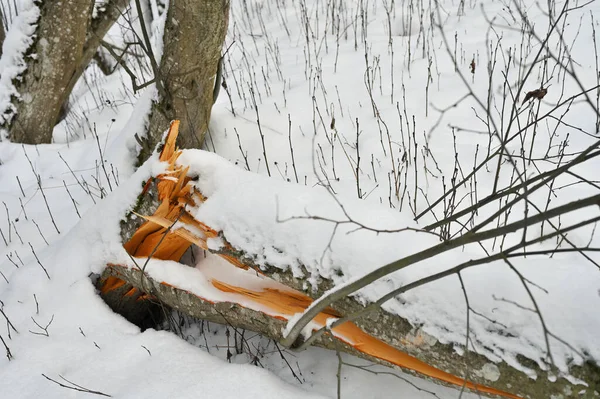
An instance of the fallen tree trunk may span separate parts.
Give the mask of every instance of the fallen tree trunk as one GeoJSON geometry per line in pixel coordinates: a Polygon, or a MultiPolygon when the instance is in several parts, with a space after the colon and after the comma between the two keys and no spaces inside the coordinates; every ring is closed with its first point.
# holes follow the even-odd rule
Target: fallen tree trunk
{"type": "MultiPolygon", "coordinates": [[[[400,316],[388,312],[380,307],[353,321],[357,326],[374,337],[395,347],[437,368],[467,379],[477,384],[487,385],[496,389],[512,393],[522,398],[571,398],[569,392],[583,392],[577,398],[597,398],[600,390],[600,368],[592,362],[586,362],[582,366],[574,365],[570,368],[571,375],[589,386],[575,384],[562,376],[553,381],[556,370],[541,370],[536,362],[521,356],[519,361],[535,371],[538,378],[534,379],[504,362],[492,362],[483,355],[470,351],[461,354],[457,353],[452,344],[444,344],[400,316]]],[[[259,271],[272,279],[306,294],[316,299],[333,286],[331,280],[321,279],[317,290],[313,290],[305,279],[294,277],[291,271],[284,272],[278,267],[262,267],[253,263],[252,255],[235,250],[230,245],[212,252],[233,258],[245,266],[259,271]]],[[[343,315],[349,315],[360,311],[365,307],[350,296],[331,304],[331,308],[343,315]]]]}
{"type": "MultiPolygon", "coordinates": [[[[581,381],[589,384],[589,390],[562,377],[551,383],[553,374],[550,370],[541,370],[535,362],[524,357],[519,360],[535,371],[538,376],[535,380],[504,362],[494,363],[483,355],[470,351],[460,354],[456,352],[453,345],[442,343],[419,328],[415,328],[406,319],[379,308],[354,321],[357,326],[373,337],[436,368],[466,379],[476,384],[489,386],[500,391],[515,393],[514,397],[529,398],[546,398],[559,397],[565,393],[586,391],[578,398],[597,398],[596,392],[600,386],[600,370],[595,364],[588,362],[581,366],[571,366],[571,374],[581,381]]],[[[323,279],[314,291],[305,279],[294,277],[291,271],[284,272],[280,268],[260,266],[254,263],[252,255],[235,249],[228,244],[225,236],[215,232],[225,243],[222,248],[215,250],[206,249],[211,252],[225,257],[241,267],[250,268],[283,284],[316,299],[334,285],[330,281],[323,279]]],[[[331,305],[332,309],[342,315],[349,315],[361,310],[365,307],[350,296],[331,305]]],[[[380,363],[397,366],[390,362],[351,351],[346,352],[380,363]]],[[[252,330],[264,334],[274,339],[282,335],[272,336],[260,330],[252,330]]]]}
{"type": "MultiPolygon", "coordinates": [[[[194,244],[223,258],[239,268],[249,268],[296,291],[292,293],[285,290],[255,290],[227,285],[215,280],[211,283],[223,292],[232,292],[268,305],[278,301],[290,306],[286,309],[274,305],[275,315],[251,309],[236,302],[214,301],[154,279],[138,270],[119,265],[109,265],[105,271],[103,293],[109,293],[115,285],[121,287],[126,283],[170,306],[192,316],[258,332],[273,339],[280,340],[285,321],[308,307],[314,298],[318,298],[334,284],[323,278],[315,290],[306,280],[278,267],[255,264],[255,255],[237,249],[228,243],[226,236],[192,217],[186,210],[186,206],[199,207],[206,198],[194,189],[186,168],[174,165],[179,154],[175,149],[173,138],[178,125],[174,123],[161,155],[161,160],[169,163],[168,172],[159,177],[154,189],[145,190],[140,202],[143,206],[147,221],[139,227],[135,226],[128,229],[131,233],[125,237],[125,247],[132,256],[142,258],[149,257],[178,261],[190,245],[194,244]],[[222,244],[219,249],[212,249],[206,244],[209,238],[219,238],[222,244]],[[280,299],[272,300],[265,297],[273,295],[280,299]]],[[[596,398],[600,377],[599,368],[591,363],[571,367],[570,374],[589,386],[578,385],[561,376],[551,383],[551,371],[541,370],[534,361],[519,359],[538,374],[535,380],[504,362],[494,363],[482,355],[468,351],[463,355],[458,354],[452,345],[444,344],[409,323],[406,319],[378,308],[353,323],[347,322],[322,335],[314,344],[331,349],[336,349],[380,363],[399,367],[443,383],[466,387],[485,395],[514,398],[552,398],[569,397],[571,392],[578,392],[580,398],[596,398]]],[[[351,296],[333,304],[329,310],[315,319],[317,329],[342,316],[355,313],[364,307],[351,296]]],[[[130,296],[135,297],[129,289],[130,296]]]]}
{"type": "MultiPolygon", "coordinates": [[[[199,319],[248,330],[259,333],[278,342],[283,338],[283,334],[287,321],[240,305],[234,302],[224,302],[214,303],[186,291],[162,282],[157,281],[138,270],[128,268],[117,265],[109,265],[105,270],[103,278],[111,276],[121,279],[128,284],[141,290],[145,290],[164,304],[185,314],[199,319]]],[[[347,353],[372,361],[389,366],[395,366],[391,363],[365,354],[346,343],[335,339],[329,334],[325,334],[314,342],[315,346],[347,353]]]]}
{"type": "MultiPolygon", "coordinates": [[[[148,293],[163,304],[182,313],[196,318],[258,333],[278,342],[284,338],[283,332],[288,320],[278,317],[274,317],[262,312],[243,306],[236,302],[212,302],[185,290],[180,289],[164,282],[160,282],[145,274],[140,270],[132,269],[117,265],[108,265],[103,275],[103,279],[117,278],[126,283],[126,287],[131,286],[148,293]]],[[[338,338],[331,334],[324,334],[312,343],[318,347],[350,354],[369,361],[393,368],[398,368],[413,375],[426,378],[439,384],[459,386],[466,384],[467,389],[491,397],[520,399],[518,396],[492,389],[483,385],[474,385],[435,368],[429,366],[415,358],[410,357],[383,342],[372,339],[373,343],[367,341],[360,345],[352,344],[338,338]],[[382,350],[387,352],[387,356],[397,360],[395,362],[364,352],[364,346],[370,346],[374,343],[382,350]],[[398,361],[409,363],[413,368],[398,367],[398,361]],[[432,375],[422,374],[423,368],[429,368],[432,375]],[[446,382],[442,377],[452,380],[446,382]]],[[[145,301],[141,301],[133,295],[129,295],[132,301],[124,301],[129,307],[133,303],[141,304],[143,310],[145,301]]],[[[360,335],[362,331],[356,331],[360,335]]]]}

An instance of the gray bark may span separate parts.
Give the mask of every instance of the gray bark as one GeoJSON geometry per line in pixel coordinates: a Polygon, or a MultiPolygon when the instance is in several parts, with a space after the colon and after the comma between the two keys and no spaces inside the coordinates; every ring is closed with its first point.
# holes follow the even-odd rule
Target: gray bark
{"type": "MultiPolygon", "coordinates": [[[[159,101],[154,105],[150,120],[148,138],[148,148],[153,149],[172,120],[179,119],[181,123],[178,145],[183,148],[198,148],[202,146],[207,129],[213,102],[212,98],[215,78],[228,25],[229,15],[229,0],[172,0],[169,4],[164,36],[164,51],[158,71],[157,87],[159,91],[159,101]]],[[[145,150],[140,156],[140,161],[146,160],[149,154],[145,150]]]]}
{"type": "Polygon", "coordinates": [[[70,0],[48,0],[41,3],[40,8],[41,13],[36,31],[36,39],[30,51],[37,57],[29,57],[27,69],[21,81],[16,86],[21,98],[15,101],[16,113],[7,129],[11,140],[28,144],[49,143],[52,137],[52,132],[63,105],[69,94],[67,87],[79,64],[91,19],[92,1],[70,0]]]}
{"type": "MultiPolygon", "coordinates": [[[[138,326],[143,331],[149,328],[154,328],[162,323],[165,318],[165,313],[169,310],[166,306],[155,300],[144,299],[140,299],[141,292],[139,290],[133,295],[125,295],[133,287],[129,282],[120,287],[108,292],[99,292],[101,297],[114,312],[120,314],[130,322],[138,326]]],[[[110,274],[105,271],[99,281],[100,282],[110,274]]]]}
{"type": "MultiPolygon", "coordinates": [[[[104,271],[103,278],[111,275],[120,278],[127,283],[126,287],[114,296],[119,298],[111,302],[122,301],[121,309],[136,320],[145,320],[149,318],[149,313],[143,304],[135,305],[135,298],[127,297],[122,297],[122,292],[132,286],[151,294],[164,305],[177,310],[182,313],[196,318],[251,331],[259,333],[276,341],[281,341],[286,321],[274,318],[263,313],[243,307],[236,303],[224,302],[214,304],[183,290],[159,282],[146,275],[142,276],[140,271],[110,264],[104,271]]],[[[314,342],[315,346],[346,353],[380,364],[390,367],[397,368],[395,365],[363,353],[328,334],[324,335],[314,342]]],[[[416,375],[411,369],[402,371],[416,375]]]]}

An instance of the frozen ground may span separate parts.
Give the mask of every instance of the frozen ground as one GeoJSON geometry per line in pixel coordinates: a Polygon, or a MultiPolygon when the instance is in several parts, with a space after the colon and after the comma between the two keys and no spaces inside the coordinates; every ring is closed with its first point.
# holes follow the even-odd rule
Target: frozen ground
{"type": "MultiPolygon", "coordinates": [[[[333,237],[333,223],[303,219],[279,223],[278,218],[317,215],[339,220],[345,217],[326,188],[335,193],[353,218],[371,227],[390,229],[425,226],[444,216],[443,205],[416,222],[412,219],[448,188],[454,176],[466,175],[489,149],[487,129],[472,98],[450,108],[468,92],[448,55],[456,55],[459,70],[484,103],[491,86],[493,108],[502,108],[502,70],[507,63],[510,83],[522,80],[521,60],[525,66],[540,48],[536,41],[522,40],[515,3],[487,1],[460,3],[443,2],[440,12],[449,50],[429,17],[438,13],[427,2],[339,1],[332,21],[330,1],[265,1],[233,2],[224,78],[227,84],[216,103],[205,148],[238,165],[237,169],[212,154],[189,152],[182,156],[203,176],[198,185],[210,199],[198,212],[198,217],[224,232],[233,244],[263,256],[263,261],[294,269],[301,262],[316,280],[321,275],[342,283],[393,260],[438,242],[432,235],[412,232],[377,234],[342,225],[333,237]],[[485,16],[500,25],[518,28],[490,28],[485,16]],[[496,65],[491,85],[487,65],[496,65]]],[[[127,76],[119,70],[107,78],[92,66],[72,94],[69,117],[55,128],[55,144],[34,147],[0,142],[0,201],[3,259],[0,263],[0,307],[12,324],[0,331],[14,358],[0,358],[0,392],[2,397],[79,397],[85,394],[60,387],[42,375],[68,385],[63,379],[117,397],[336,397],[338,359],[334,353],[313,349],[300,353],[280,353],[274,343],[246,332],[247,348],[227,363],[227,346],[234,347],[234,331],[228,337],[222,327],[183,320],[182,333],[188,342],[167,331],[140,331],[110,311],[95,293],[88,276],[108,262],[125,260],[118,236],[120,220],[154,165],[147,164],[135,172],[136,133],[141,134],[153,91],[133,95],[127,76]]],[[[599,341],[600,274],[595,266],[574,252],[551,257],[514,259],[514,264],[529,281],[549,331],[570,345],[550,337],[553,358],[561,370],[588,357],[600,359],[599,341]]],[[[547,359],[543,330],[520,280],[500,261],[462,273],[471,304],[470,337],[477,351],[528,371],[516,358],[520,353],[544,366],[547,359]]],[[[464,349],[467,305],[457,277],[450,277],[408,293],[385,305],[438,339],[464,349]]],[[[550,119],[509,146],[514,154],[531,153],[533,158],[573,154],[597,140],[596,117],[585,104],[576,102],[556,113],[564,122],[555,132],[556,120],[550,119]]],[[[455,398],[459,392],[368,364],[346,356],[342,372],[342,398],[455,398]]],[[[595,34],[597,2],[572,11],[562,27],[583,86],[596,86],[595,34]]],[[[414,266],[358,293],[359,298],[371,301],[401,285],[484,254],[482,247],[467,246],[414,266]]],[[[579,90],[574,81],[549,65],[533,69],[525,90],[552,84],[540,108],[540,115],[579,90]]],[[[18,73],[19,58],[5,58],[27,43],[27,32],[14,30],[6,43],[0,65],[0,105],[5,109],[11,74],[18,73]]],[[[555,197],[542,190],[531,199],[543,209],[549,197],[553,207],[597,192],[597,186],[564,180],[555,197]]],[[[482,170],[462,188],[454,201],[466,207],[474,200],[474,186],[480,199],[490,193],[496,178],[496,164],[482,170]]],[[[547,29],[546,5],[526,4],[525,11],[541,36],[547,29]]],[[[569,234],[569,239],[581,245],[598,246],[591,226],[569,234]]],[[[527,174],[554,169],[554,162],[518,163],[527,174]]],[[[594,160],[573,170],[594,182],[599,165],[594,160]]],[[[505,163],[497,176],[503,187],[515,178],[505,163]]],[[[562,219],[568,225],[595,211],[587,209],[562,219]]],[[[508,236],[504,243],[485,243],[487,251],[519,240],[520,236],[508,236]]],[[[118,26],[109,35],[115,43],[124,39],[118,26]]],[[[527,123],[532,116],[525,105],[519,123],[527,123]]],[[[36,10],[22,11],[15,25],[30,17],[36,10]]],[[[484,209],[477,218],[482,221],[498,204],[484,209]]],[[[518,218],[524,209],[516,208],[508,218],[518,218]]],[[[556,247],[556,241],[538,248],[556,247]]],[[[26,10],[32,3],[19,3],[26,10]]]]}

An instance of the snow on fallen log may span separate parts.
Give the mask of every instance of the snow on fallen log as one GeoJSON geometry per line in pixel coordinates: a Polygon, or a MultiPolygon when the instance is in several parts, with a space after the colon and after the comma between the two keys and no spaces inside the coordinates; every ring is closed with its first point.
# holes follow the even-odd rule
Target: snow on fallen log
{"type": "MultiPolygon", "coordinates": [[[[150,256],[143,273],[130,265],[110,265],[105,272],[105,292],[111,291],[123,281],[190,315],[259,332],[279,341],[286,323],[329,289],[343,284],[377,267],[438,243],[437,238],[428,234],[418,234],[412,221],[394,212],[368,208],[362,203],[340,203],[327,192],[284,183],[242,171],[216,155],[198,150],[176,151],[174,141],[178,126],[174,122],[159,159],[169,166],[157,177],[156,190],[144,190],[157,205],[153,215],[143,212],[147,221],[127,238],[125,249],[142,264],[150,256]],[[155,259],[178,261],[193,243],[241,269],[251,269],[259,281],[238,273],[234,280],[227,282],[235,272],[205,273],[201,264],[194,268],[155,259]],[[389,229],[394,233],[378,234],[389,229]]],[[[558,364],[559,370],[553,370],[538,361],[533,350],[527,350],[528,342],[512,332],[503,336],[501,331],[481,331],[474,322],[469,336],[482,352],[465,351],[457,343],[464,342],[464,318],[459,317],[463,304],[453,314],[443,308],[413,306],[404,298],[397,298],[353,323],[347,322],[315,341],[317,345],[345,351],[372,360],[398,366],[443,382],[463,386],[464,378],[478,385],[467,384],[471,389],[493,396],[533,398],[569,397],[570,393],[579,392],[582,398],[593,397],[600,374],[591,361],[558,364]],[[435,321],[417,327],[418,318],[410,314],[414,308],[435,321]]],[[[308,326],[315,330],[342,316],[352,314],[395,288],[420,277],[450,267],[473,254],[452,252],[423,263],[411,274],[395,274],[335,303],[308,326]]],[[[451,307],[464,300],[461,293],[435,283],[451,307]]]]}

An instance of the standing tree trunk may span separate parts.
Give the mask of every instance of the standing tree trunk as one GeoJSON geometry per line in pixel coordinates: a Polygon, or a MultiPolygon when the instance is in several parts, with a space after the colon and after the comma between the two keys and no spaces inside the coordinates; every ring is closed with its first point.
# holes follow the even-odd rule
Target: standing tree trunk
{"type": "Polygon", "coordinates": [[[6,27],[4,25],[4,17],[1,10],[0,11],[0,57],[2,56],[2,52],[3,52],[2,48],[5,38],[6,33],[5,32],[6,27]]]}
{"type": "Polygon", "coordinates": [[[17,83],[17,89],[20,94],[20,99],[15,100],[16,113],[7,128],[11,140],[28,144],[51,143],[53,129],[60,113],[61,108],[70,93],[67,88],[79,65],[83,52],[91,19],[93,2],[80,0],[47,0],[40,4],[40,16],[36,32],[36,39],[30,50],[36,57],[29,57],[27,69],[21,82],[17,83]]]}
{"type": "Polygon", "coordinates": [[[164,52],[156,73],[159,99],[153,108],[149,126],[147,150],[140,155],[140,160],[144,161],[168,128],[171,120],[177,119],[181,120],[181,131],[178,143],[181,147],[188,148],[193,147],[198,148],[202,146],[207,129],[213,102],[213,92],[215,80],[221,57],[221,50],[227,30],[229,17],[229,0],[170,0],[164,35],[164,52]]]}
{"type": "Polygon", "coordinates": [[[81,56],[76,68],[66,87],[67,94],[70,94],[79,79],[93,58],[100,46],[102,40],[109,30],[129,5],[132,0],[110,0],[104,5],[103,9],[91,22],[81,56]]]}

